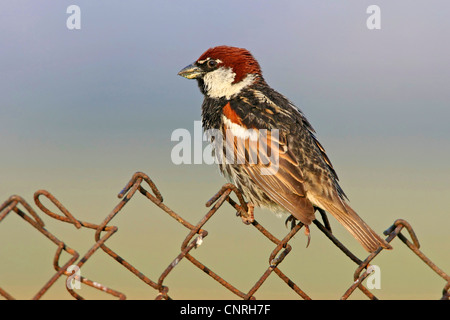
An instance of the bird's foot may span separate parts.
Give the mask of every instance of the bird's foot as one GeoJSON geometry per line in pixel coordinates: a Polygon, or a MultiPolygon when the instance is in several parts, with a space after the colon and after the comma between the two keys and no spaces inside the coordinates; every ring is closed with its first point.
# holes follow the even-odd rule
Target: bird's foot
{"type": "MultiPolygon", "coordinates": [[[[291,231],[296,225],[296,223],[297,219],[292,215],[291,215],[286,219],[285,224],[287,228],[288,223],[292,224],[291,225],[291,231]]],[[[311,238],[310,229],[308,225],[301,224],[305,227],[305,231],[304,232],[307,237],[307,243],[306,247],[308,247],[310,243],[311,238]]]]}
{"type": "Polygon", "coordinates": [[[285,221],[285,226],[288,227],[288,223],[290,223],[290,229],[292,230],[296,225],[296,223],[297,219],[292,215],[290,215],[285,221]]]}
{"type": "Polygon", "coordinates": [[[305,230],[304,232],[307,237],[307,243],[306,247],[307,249],[310,243],[311,238],[310,229],[308,225],[305,225],[305,230]]]}
{"type": "Polygon", "coordinates": [[[250,202],[247,203],[247,207],[248,209],[246,213],[244,209],[244,213],[240,212],[237,212],[237,215],[241,217],[243,223],[247,225],[251,224],[255,221],[254,216],[254,204],[250,202]]]}

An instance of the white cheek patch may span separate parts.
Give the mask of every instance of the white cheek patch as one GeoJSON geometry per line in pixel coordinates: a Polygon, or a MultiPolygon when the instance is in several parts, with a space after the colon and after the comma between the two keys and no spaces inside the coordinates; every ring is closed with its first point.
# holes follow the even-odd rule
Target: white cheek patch
{"type": "Polygon", "coordinates": [[[241,90],[253,83],[255,79],[255,75],[251,74],[247,75],[243,80],[237,83],[233,84],[236,74],[229,68],[222,67],[207,73],[203,78],[205,89],[209,97],[214,98],[220,98],[224,97],[228,99],[241,92],[241,90]]]}

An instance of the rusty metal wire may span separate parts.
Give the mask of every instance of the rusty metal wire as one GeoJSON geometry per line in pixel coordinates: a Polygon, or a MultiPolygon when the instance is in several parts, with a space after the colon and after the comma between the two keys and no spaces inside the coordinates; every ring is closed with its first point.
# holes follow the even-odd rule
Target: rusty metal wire
{"type": "MultiPolygon", "coordinates": [[[[77,229],[85,228],[94,230],[94,245],[82,256],[48,230],[38,214],[21,196],[13,195],[0,206],[0,222],[7,217],[10,212],[14,212],[51,241],[56,247],[53,265],[56,272],[32,298],[40,299],[61,276],[71,277],[86,285],[121,299],[126,299],[125,294],[82,276],[68,270],[71,265],[80,268],[100,249],[106,253],[139,279],[157,291],[155,299],[170,299],[168,286],[163,285],[165,280],[182,259],[186,259],[235,295],[243,299],[255,299],[255,294],[272,273],[277,276],[302,299],[310,300],[310,296],[281,271],[280,266],[293,247],[288,243],[304,225],[300,222],[292,221],[292,228],[283,239],[279,239],[255,220],[250,224],[275,246],[268,259],[267,268],[248,292],[242,291],[191,255],[191,250],[198,247],[209,234],[203,227],[218,211],[226,201],[237,211],[237,215],[246,217],[248,208],[243,196],[233,184],[225,184],[206,204],[210,211],[196,224],[190,223],[163,203],[163,197],[154,183],[146,174],[137,171],[118,195],[121,200],[105,218],[102,223],[98,224],[77,220],[49,191],[39,190],[34,194],[34,202],[41,211],[53,219],[74,225],[77,229]],[[107,241],[117,232],[118,228],[110,224],[114,218],[135,195],[137,191],[187,229],[188,233],[181,245],[180,251],[157,279],[151,279],[106,245],[107,241]],[[42,196],[50,201],[61,213],[56,213],[47,208],[41,201],[42,196]],[[59,261],[63,250],[72,257],[61,266],[59,261]],[[145,182],[150,187],[151,193],[143,186],[145,182]],[[237,202],[232,199],[232,193],[238,198],[237,202]]],[[[371,261],[385,250],[381,247],[363,260],[359,259],[334,236],[324,212],[320,211],[324,224],[314,219],[315,226],[340,250],[357,265],[351,285],[340,298],[344,300],[349,298],[357,288],[373,301],[378,298],[363,285],[363,281],[373,272],[371,261]]],[[[450,277],[419,250],[419,241],[410,224],[406,220],[398,219],[384,232],[388,243],[398,238],[430,268],[445,281],[441,300],[450,300],[450,277]],[[409,235],[411,242],[401,231],[405,229],[409,235]]],[[[73,298],[85,299],[66,284],[66,289],[73,298]]],[[[7,299],[15,299],[12,295],[0,287],[0,295],[7,299]]]]}

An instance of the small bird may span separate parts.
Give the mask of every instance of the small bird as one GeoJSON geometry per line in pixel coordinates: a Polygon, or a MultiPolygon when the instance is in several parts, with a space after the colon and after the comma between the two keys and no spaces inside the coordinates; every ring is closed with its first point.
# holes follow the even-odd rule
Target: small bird
{"type": "Polygon", "coordinates": [[[228,46],[217,46],[207,50],[193,63],[182,69],[177,75],[190,79],[196,79],[204,98],[202,106],[202,125],[205,132],[220,132],[225,142],[219,141],[217,134],[210,136],[221,173],[242,192],[248,201],[249,210],[247,223],[253,222],[253,206],[265,207],[277,212],[285,212],[291,215],[287,220],[298,220],[304,224],[309,239],[309,226],[315,218],[315,211],[331,213],[361,244],[368,252],[375,252],[379,247],[391,249],[390,245],[376,234],[357,214],[349,205],[345,194],[338,182],[338,177],[324,149],[315,136],[315,131],[302,112],[292,102],[269,86],[263,77],[259,63],[247,49],[228,46]],[[227,152],[233,148],[233,159],[227,152]],[[267,160],[276,159],[276,165],[267,160]]]}

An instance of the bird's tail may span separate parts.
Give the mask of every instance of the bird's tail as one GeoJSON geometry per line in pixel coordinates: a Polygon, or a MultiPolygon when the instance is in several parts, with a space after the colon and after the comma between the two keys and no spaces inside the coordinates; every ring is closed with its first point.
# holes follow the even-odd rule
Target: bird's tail
{"type": "Polygon", "coordinates": [[[332,214],[361,244],[368,252],[373,252],[377,250],[380,246],[386,249],[393,249],[390,245],[370,228],[357,214],[348,204],[344,203],[345,212],[341,206],[337,207],[333,205],[329,204],[325,204],[325,210],[332,214]]]}

